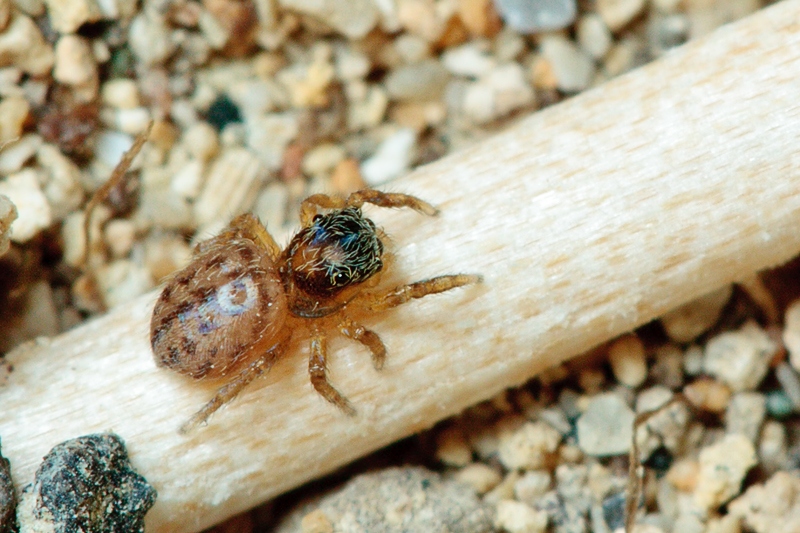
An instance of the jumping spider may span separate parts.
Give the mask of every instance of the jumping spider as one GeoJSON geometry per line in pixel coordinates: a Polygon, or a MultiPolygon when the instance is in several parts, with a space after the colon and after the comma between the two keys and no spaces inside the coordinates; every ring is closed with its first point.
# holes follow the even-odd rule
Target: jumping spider
{"type": "Polygon", "coordinates": [[[326,371],[326,330],[335,328],[344,336],[362,344],[370,350],[375,368],[380,370],[386,357],[386,348],[378,335],[350,318],[353,311],[381,312],[418,298],[480,281],[480,276],[466,274],[446,275],[387,289],[375,289],[385,258],[382,231],[360,211],[364,203],[393,208],[408,207],[426,215],[434,215],[437,211],[429,204],[412,196],[366,189],[353,193],[347,199],[316,194],[302,202],[300,217],[302,228],[282,251],[262,224],[251,214],[238,215],[221,234],[198,245],[192,262],[167,283],[155,306],[151,322],[151,343],[156,363],[196,379],[224,377],[236,372],[208,403],[181,427],[184,433],[207,419],[257,377],[269,369],[286,350],[295,331],[310,331],[309,375],[312,385],[324,399],[351,415],[356,413],[349,401],[330,384],[326,371]],[[317,214],[318,209],[329,210],[327,214],[317,214]]]}

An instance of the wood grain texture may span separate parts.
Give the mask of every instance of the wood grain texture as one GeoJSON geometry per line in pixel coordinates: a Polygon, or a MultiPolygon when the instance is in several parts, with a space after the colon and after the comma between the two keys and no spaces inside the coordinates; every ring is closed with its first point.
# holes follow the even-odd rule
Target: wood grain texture
{"type": "Polygon", "coordinates": [[[147,520],[148,532],[194,532],[219,521],[522,382],[544,369],[643,323],[696,296],[789,259],[800,250],[800,161],[796,155],[800,144],[800,1],[783,2],[685,47],[658,62],[532,116],[473,149],[446,158],[390,185],[390,189],[420,196],[441,208],[441,216],[431,219],[412,213],[368,210],[395,240],[401,277],[411,279],[458,271],[484,274],[485,284],[412,303],[369,323],[383,338],[390,352],[386,369],[375,373],[363,348],[334,341],[330,378],[360,411],[352,420],[326,404],[310,389],[304,353],[287,356],[205,427],[185,437],[177,433],[178,426],[210,397],[217,384],[198,383],[155,367],[148,343],[148,323],[155,293],[120,308],[67,334],[23,346],[8,356],[16,369],[0,393],[0,435],[19,487],[29,482],[44,453],[61,440],[97,431],[114,430],[126,440],[134,465],[160,492],[147,520]]]}

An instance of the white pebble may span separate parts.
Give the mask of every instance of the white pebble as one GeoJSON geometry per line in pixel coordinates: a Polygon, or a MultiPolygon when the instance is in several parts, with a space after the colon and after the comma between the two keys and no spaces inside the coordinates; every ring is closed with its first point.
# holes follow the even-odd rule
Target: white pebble
{"type": "Polygon", "coordinates": [[[547,470],[532,470],[524,473],[514,484],[514,496],[520,501],[529,505],[534,505],[536,501],[551,489],[552,481],[551,476],[547,470]]]}
{"type": "Polygon", "coordinates": [[[173,54],[176,47],[163,16],[155,10],[145,10],[132,20],[128,33],[128,43],[133,54],[146,66],[154,65],[162,63],[173,54]]]}
{"type": "Polygon", "coordinates": [[[554,34],[543,37],[540,44],[541,53],[549,62],[556,79],[558,89],[567,92],[578,92],[588,87],[595,73],[594,61],[571,41],[559,34],[554,34]]]}
{"type": "Polygon", "coordinates": [[[10,96],[0,100],[0,144],[16,140],[22,135],[22,126],[28,115],[30,110],[30,105],[24,98],[16,96],[10,96]]]}
{"type": "Polygon", "coordinates": [[[295,11],[308,15],[326,24],[350,39],[354,40],[362,38],[374,28],[378,21],[379,12],[373,0],[350,0],[346,1],[334,0],[278,0],[278,4],[286,10],[295,11]]]}
{"type": "Polygon", "coordinates": [[[281,166],[286,148],[291,141],[297,136],[299,129],[299,117],[294,113],[286,113],[274,114],[248,118],[245,122],[246,144],[259,158],[269,170],[278,170],[281,166]]]}
{"type": "Polygon", "coordinates": [[[749,322],[740,329],[723,333],[709,340],[706,346],[704,354],[704,367],[705,371],[723,381],[735,392],[755,389],[761,382],[768,372],[770,362],[778,349],[776,344],[763,329],[753,322],[749,322]]]}
{"type": "Polygon", "coordinates": [[[389,100],[386,90],[381,85],[368,85],[363,82],[350,82],[345,89],[348,99],[348,128],[352,131],[372,128],[381,123],[386,112],[389,100]]]}
{"type": "Polygon", "coordinates": [[[184,134],[182,139],[182,143],[191,156],[199,161],[206,162],[215,156],[219,149],[219,140],[215,129],[209,123],[202,121],[198,121],[187,129],[184,134]]]}
{"type": "Polygon", "coordinates": [[[46,174],[42,189],[50,204],[54,220],[60,220],[79,207],[84,197],[84,193],[81,183],[82,173],[78,166],[70,159],[62,154],[57,146],[50,144],[43,144],[37,150],[37,161],[46,174]]]}
{"type": "Polygon", "coordinates": [[[581,415],[576,424],[577,428],[578,443],[582,451],[588,455],[595,456],[609,456],[627,453],[631,446],[633,431],[634,414],[621,398],[615,394],[608,393],[595,396],[590,401],[585,412],[581,415]]]}
{"type": "Polygon", "coordinates": [[[626,335],[614,341],[608,351],[609,362],[613,373],[618,382],[629,387],[636,387],[642,384],[645,380],[647,376],[647,367],[644,343],[635,335],[626,335]]]}
{"type": "Polygon", "coordinates": [[[268,184],[264,187],[259,195],[253,208],[253,212],[257,215],[274,237],[278,237],[274,232],[280,231],[286,220],[286,211],[289,200],[289,191],[286,185],[281,182],[273,182],[268,184]]]}
{"type": "Polygon", "coordinates": [[[645,0],[597,0],[597,11],[611,31],[615,32],[621,29],[642,11],[645,5],[645,0]]]}
{"type": "Polygon", "coordinates": [[[203,185],[204,169],[203,162],[192,159],[182,165],[172,178],[170,189],[183,198],[187,200],[195,200],[199,194],[203,185]]]}
{"type": "Polygon", "coordinates": [[[463,109],[466,115],[477,124],[486,123],[506,115],[515,110],[535,103],[535,92],[525,79],[524,73],[521,66],[515,62],[499,66],[486,76],[468,85],[464,95],[463,109]]]}
{"type": "Polygon", "coordinates": [[[68,85],[85,85],[92,82],[96,83],[98,75],[97,66],[89,42],[85,39],[76,35],[64,35],[57,42],[55,48],[55,65],[53,71],[53,76],[55,80],[68,85]]]}
{"type": "Polygon", "coordinates": [[[338,145],[328,143],[324,143],[313,148],[307,152],[303,158],[302,165],[302,169],[305,174],[309,176],[317,176],[329,174],[346,156],[344,148],[338,145]]]}
{"type": "Polygon", "coordinates": [[[431,59],[422,61],[414,64],[401,66],[389,73],[384,83],[389,96],[392,100],[417,102],[437,99],[441,97],[449,78],[449,74],[439,61],[431,59]]]}
{"type": "Polygon", "coordinates": [[[473,41],[460,46],[447,49],[442,55],[442,63],[447,70],[451,73],[458,76],[477,78],[487,74],[496,67],[497,62],[490,54],[486,46],[482,43],[478,41],[473,41]]]}
{"type": "Polygon", "coordinates": [[[104,303],[109,309],[126,303],[150,290],[155,285],[148,269],[129,260],[121,259],[102,266],[97,270],[97,281],[104,303]]]}
{"type": "Polygon", "coordinates": [[[370,72],[371,64],[369,57],[363,51],[352,48],[348,46],[340,46],[335,49],[335,62],[334,62],[337,79],[345,82],[353,80],[362,79],[370,72]]]}
{"type": "Polygon", "coordinates": [[[372,186],[380,184],[395,178],[407,172],[411,163],[412,154],[416,143],[416,134],[413,129],[403,128],[387,138],[377,148],[374,155],[361,164],[361,173],[366,183],[372,186]]]}
{"type": "Polygon", "coordinates": [[[775,473],[767,482],[753,485],[740,497],[729,504],[728,509],[729,515],[735,518],[740,528],[734,531],[752,531],[756,533],[795,532],[800,531],[800,480],[795,472],[782,471],[775,473]]]}
{"type": "Polygon", "coordinates": [[[484,494],[491,490],[501,482],[502,478],[498,472],[485,463],[470,463],[460,470],[454,476],[455,479],[470,486],[479,494],[484,494]]]}
{"type": "Polygon", "coordinates": [[[502,429],[499,435],[498,457],[501,463],[509,470],[518,469],[539,469],[545,465],[549,456],[557,450],[562,438],[560,433],[544,422],[526,422],[516,429],[502,429]]]}
{"type": "Polygon", "coordinates": [[[500,500],[497,505],[497,512],[495,520],[495,526],[509,533],[544,533],[547,527],[548,517],[546,511],[538,511],[521,502],[513,500],[500,500]]]}
{"type": "Polygon", "coordinates": [[[743,479],[752,466],[757,464],[757,460],[754,447],[748,438],[740,434],[728,434],[718,442],[702,449],[699,455],[699,462],[700,466],[697,483],[694,493],[694,502],[704,510],[713,510],[725,503],[740,492],[743,479]]]}
{"type": "Polygon", "coordinates": [[[84,23],[98,21],[104,15],[98,4],[97,0],[44,0],[48,8],[48,13],[53,29],[63,34],[67,34],[72,33],[79,29],[84,23]]]}
{"type": "Polygon", "coordinates": [[[140,103],[139,91],[135,81],[127,78],[117,78],[105,82],[102,87],[101,92],[102,101],[104,105],[121,109],[130,109],[138,107],[140,103]]]}
{"type": "Polygon", "coordinates": [[[741,434],[748,438],[752,443],[756,443],[758,437],[761,431],[761,427],[764,421],[766,413],[766,400],[763,394],[754,392],[741,392],[733,395],[727,407],[725,415],[725,420],[726,432],[730,434],[741,434]]]}
{"type": "Polygon", "coordinates": [[[0,257],[7,252],[10,246],[10,227],[13,222],[17,218],[18,214],[16,208],[7,196],[3,195],[0,195],[0,257]]]}
{"type": "Polygon", "coordinates": [[[117,130],[121,132],[135,136],[145,131],[151,121],[150,109],[146,107],[137,107],[128,109],[116,109],[112,110],[109,117],[104,113],[102,117],[111,119],[106,122],[117,130]]]}
{"type": "Polygon", "coordinates": [[[572,0],[496,0],[495,5],[501,17],[511,28],[521,33],[526,34],[562,29],[570,25],[574,21],[577,10],[576,2],[572,0]]]}
{"type": "Polygon", "coordinates": [[[35,22],[30,18],[22,14],[18,14],[13,17],[11,22],[4,32],[0,33],[0,56],[30,75],[43,75],[51,69],[54,63],[54,53],[52,48],[45,40],[35,22]]]}
{"type": "Polygon", "coordinates": [[[123,133],[106,130],[100,133],[97,137],[95,145],[95,155],[99,161],[107,167],[113,169],[118,163],[124,154],[129,150],[133,143],[133,138],[129,135],[123,133]]]}
{"type": "Polygon", "coordinates": [[[577,25],[576,34],[578,42],[583,50],[593,58],[599,59],[605,56],[609,50],[613,41],[613,36],[608,27],[600,16],[594,13],[588,13],[580,18],[577,25]]]}
{"type": "Polygon", "coordinates": [[[134,222],[126,219],[115,219],[108,222],[104,229],[104,239],[108,248],[114,258],[121,258],[128,255],[135,241],[136,233],[136,227],[134,222]]]}
{"type": "Polygon", "coordinates": [[[11,174],[20,170],[27,161],[32,158],[42,143],[42,139],[39,135],[33,134],[26,134],[17,140],[4,144],[0,150],[0,174],[5,175],[11,174]]]}
{"type": "Polygon", "coordinates": [[[267,170],[255,156],[248,150],[239,148],[233,148],[225,151],[213,162],[209,170],[203,189],[194,206],[195,220],[201,225],[208,224],[212,222],[231,218],[249,209],[255,200],[255,195],[267,177],[267,170]]]}
{"type": "Polygon", "coordinates": [[[789,360],[792,366],[795,370],[800,371],[800,298],[791,303],[787,309],[784,318],[784,328],[782,338],[789,354],[789,360]]]}
{"type": "Polygon", "coordinates": [[[6,195],[16,207],[18,213],[18,217],[11,226],[11,241],[18,243],[23,243],[28,241],[41,231],[52,223],[52,212],[48,201],[40,187],[40,175],[35,170],[28,168],[11,175],[0,181],[0,195],[6,195]]]}

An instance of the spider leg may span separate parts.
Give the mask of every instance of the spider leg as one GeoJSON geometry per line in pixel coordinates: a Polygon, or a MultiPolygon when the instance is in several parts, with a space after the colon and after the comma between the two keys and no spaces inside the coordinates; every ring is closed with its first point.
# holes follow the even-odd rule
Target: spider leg
{"type": "Polygon", "coordinates": [[[356,411],[347,399],[332,386],[327,377],[327,357],[326,338],[320,331],[315,328],[310,342],[309,373],[311,383],[317,392],[327,401],[333,404],[349,416],[355,416],[356,411]]]}
{"type": "Polygon", "coordinates": [[[369,203],[380,207],[395,208],[408,207],[422,214],[431,216],[437,214],[438,210],[428,203],[414,196],[398,193],[387,193],[372,189],[365,189],[355,192],[349,195],[346,201],[346,206],[351,207],[360,207],[365,203],[369,203]]]}
{"type": "Polygon", "coordinates": [[[232,239],[247,238],[257,243],[267,250],[270,256],[275,259],[279,256],[281,251],[279,246],[261,223],[256,216],[248,213],[236,217],[230,222],[227,228],[212,238],[202,241],[195,246],[194,251],[195,254],[201,254],[218,245],[229,243],[232,239]]]}
{"type": "Polygon", "coordinates": [[[209,401],[186,422],[179,429],[179,434],[187,434],[199,425],[205,424],[213,413],[232,400],[248,385],[255,379],[269,370],[288,343],[288,338],[280,343],[255,360],[239,373],[237,377],[219,389],[213,398],[209,401]]]}
{"type": "Polygon", "coordinates": [[[326,209],[342,209],[346,207],[355,207],[360,208],[363,204],[368,203],[381,207],[392,208],[408,207],[420,213],[431,216],[437,214],[438,210],[428,203],[414,196],[398,193],[387,193],[372,189],[364,189],[350,194],[346,199],[341,197],[322,194],[311,195],[302,202],[300,212],[301,225],[307,228],[312,222],[319,208],[326,209]]]}
{"type": "Polygon", "coordinates": [[[386,357],[386,348],[379,336],[373,331],[369,330],[345,317],[338,326],[340,333],[346,337],[362,344],[370,350],[374,367],[378,370],[383,368],[386,357]]]}
{"type": "Polygon", "coordinates": [[[466,274],[440,276],[392,288],[365,296],[365,307],[372,311],[383,311],[403,304],[413,299],[417,299],[429,295],[443,292],[466,285],[480,282],[482,278],[478,275],[466,274]]]}

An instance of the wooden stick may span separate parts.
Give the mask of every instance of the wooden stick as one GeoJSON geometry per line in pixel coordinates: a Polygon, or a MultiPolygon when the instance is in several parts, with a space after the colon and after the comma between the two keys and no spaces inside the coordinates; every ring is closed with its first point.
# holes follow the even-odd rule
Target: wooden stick
{"type": "Polygon", "coordinates": [[[648,321],[694,297],[788,260],[800,250],[800,160],[800,108],[797,104],[800,1],[782,2],[687,46],[656,63],[533,116],[475,148],[448,157],[390,185],[392,189],[417,195],[442,209],[440,217],[430,218],[407,212],[368,211],[395,239],[398,268],[408,280],[458,271],[484,274],[485,284],[414,302],[365,324],[380,333],[390,352],[385,370],[375,372],[363,347],[334,342],[330,377],[360,411],[356,418],[344,416],[311,391],[304,353],[287,356],[203,428],[185,437],[176,429],[211,396],[218,384],[195,382],[154,366],[148,342],[148,324],[154,293],[56,338],[26,345],[8,355],[15,369],[0,396],[0,436],[19,488],[30,481],[42,457],[55,443],[83,434],[111,429],[126,439],[134,465],[160,492],[146,523],[149,532],[194,532],[239,512],[530,378],[544,369],[648,321]]]}

